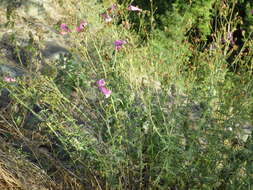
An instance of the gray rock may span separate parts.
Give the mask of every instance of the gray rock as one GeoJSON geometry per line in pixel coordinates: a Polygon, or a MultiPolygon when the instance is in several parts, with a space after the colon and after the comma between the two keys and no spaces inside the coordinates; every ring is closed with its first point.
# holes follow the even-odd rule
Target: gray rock
{"type": "Polygon", "coordinates": [[[238,125],[236,126],[240,128],[239,131],[238,133],[237,131],[237,134],[238,138],[242,140],[244,142],[246,142],[251,135],[252,135],[253,127],[250,123],[246,122],[246,123],[242,125],[238,125]]]}
{"type": "Polygon", "coordinates": [[[25,74],[25,71],[20,68],[13,66],[5,64],[0,63],[0,76],[5,76],[12,77],[14,78],[19,77],[25,74]]]}
{"type": "Polygon", "coordinates": [[[57,43],[49,42],[48,44],[47,42],[45,49],[42,50],[42,56],[46,58],[47,59],[55,60],[60,59],[60,57],[70,53],[66,48],[59,45],[57,43]]]}
{"type": "Polygon", "coordinates": [[[9,93],[7,89],[2,89],[0,92],[0,109],[5,108],[11,101],[10,96],[9,98],[9,93]]]}

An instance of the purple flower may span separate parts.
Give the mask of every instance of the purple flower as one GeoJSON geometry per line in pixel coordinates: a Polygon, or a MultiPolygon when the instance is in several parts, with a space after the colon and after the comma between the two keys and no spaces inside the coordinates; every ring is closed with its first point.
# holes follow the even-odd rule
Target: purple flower
{"type": "Polygon", "coordinates": [[[112,90],[107,89],[105,86],[105,80],[103,79],[99,79],[101,80],[96,81],[96,84],[98,88],[101,92],[102,93],[104,94],[106,98],[108,98],[112,92],[110,91],[112,90]]]}
{"type": "Polygon", "coordinates": [[[116,50],[120,50],[123,46],[123,45],[127,43],[126,41],[122,40],[116,40],[114,43],[116,50]]]}
{"type": "Polygon", "coordinates": [[[103,79],[101,79],[97,81],[96,84],[98,87],[102,87],[105,86],[105,80],[103,79]]]}
{"type": "Polygon", "coordinates": [[[133,11],[140,12],[143,10],[135,6],[131,5],[129,5],[128,8],[129,11],[133,11]]]}
{"type": "Polygon", "coordinates": [[[112,17],[106,13],[102,13],[104,14],[101,14],[102,18],[104,19],[106,23],[108,23],[112,21],[112,17]]]}
{"type": "Polygon", "coordinates": [[[104,94],[106,98],[108,98],[112,92],[112,91],[108,89],[104,86],[99,86],[101,87],[98,87],[100,91],[104,94]]]}
{"type": "Polygon", "coordinates": [[[66,24],[61,24],[60,27],[61,31],[59,32],[63,35],[64,35],[70,32],[71,32],[71,31],[66,24]]]}
{"type": "Polygon", "coordinates": [[[7,82],[16,82],[16,79],[11,77],[4,77],[4,81],[7,82]]]}
{"type": "Polygon", "coordinates": [[[62,23],[60,26],[61,29],[66,31],[70,31],[70,30],[66,24],[62,23]]]}
{"type": "Polygon", "coordinates": [[[88,22],[86,21],[82,21],[78,27],[76,27],[76,31],[79,32],[81,32],[88,24],[88,22]]]}
{"type": "Polygon", "coordinates": [[[253,16],[253,8],[250,12],[253,16]]]}
{"type": "Polygon", "coordinates": [[[114,42],[115,46],[123,46],[121,45],[128,43],[126,41],[122,40],[117,40],[114,42]]]}

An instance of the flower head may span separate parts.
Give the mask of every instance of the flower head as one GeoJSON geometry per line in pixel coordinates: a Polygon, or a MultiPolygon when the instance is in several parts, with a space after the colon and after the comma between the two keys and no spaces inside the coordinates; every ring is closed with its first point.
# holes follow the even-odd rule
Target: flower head
{"type": "Polygon", "coordinates": [[[79,32],[81,32],[88,24],[88,22],[86,21],[82,21],[78,27],[76,27],[76,31],[79,32]]]}
{"type": "Polygon", "coordinates": [[[112,92],[110,91],[112,90],[107,89],[105,86],[105,80],[103,79],[99,79],[101,80],[96,81],[96,84],[98,88],[101,92],[102,93],[104,94],[106,98],[108,98],[112,92]]]}
{"type": "Polygon", "coordinates": [[[250,12],[253,16],[253,8],[250,12]]]}
{"type": "Polygon", "coordinates": [[[108,89],[104,86],[100,86],[99,89],[105,96],[107,99],[109,97],[112,92],[112,91],[108,89]]]}
{"type": "Polygon", "coordinates": [[[129,11],[133,11],[140,12],[143,10],[135,6],[131,5],[129,5],[128,8],[129,11]]]}
{"type": "Polygon", "coordinates": [[[72,31],[68,28],[68,26],[67,25],[62,23],[60,26],[61,31],[59,32],[63,35],[64,35],[72,31]]]}
{"type": "Polygon", "coordinates": [[[104,19],[106,23],[108,23],[112,21],[112,17],[106,13],[102,13],[101,15],[103,19],[104,19]]]}
{"type": "Polygon", "coordinates": [[[116,50],[120,50],[123,46],[123,45],[127,43],[126,41],[122,40],[116,40],[114,43],[116,50]]]}
{"type": "Polygon", "coordinates": [[[105,80],[103,79],[101,79],[97,81],[96,84],[98,87],[102,87],[105,86],[105,80]]]}
{"type": "Polygon", "coordinates": [[[11,77],[4,77],[4,81],[7,82],[16,82],[16,79],[11,77]]]}

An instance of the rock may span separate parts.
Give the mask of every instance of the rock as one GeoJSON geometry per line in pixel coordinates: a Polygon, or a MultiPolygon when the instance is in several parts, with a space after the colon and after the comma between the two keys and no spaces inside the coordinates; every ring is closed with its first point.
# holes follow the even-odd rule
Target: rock
{"type": "Polygon", "coordinates": [[[13,33],[7,33],[3,35],[3,36],[0,42],[1,52],[2,56],[0,56],[4,60],[4,66],[1,62],[0,74],[9,76],[14,77],[22,75],[24,73],[17,67],[21,67],[27,71],[33,71],[31,72],[38,71],[42,71],[48,73],[49,70],[53,70],[53,74],[54,78],[57,71],[53,63],[63,57],[69,56],[71,54],[63,44],[64,42],[58,34],[59,39],[55,38],[54,41],[46,42],[40,44],[36,39],[35,40],[30,32],[30,36],[25,38],[24,36],[14,36],[13,33]],[[57,43],[61,41],[62,43],[57,43]],[[12,66],[9,65],[10,62],[12,66]],[[47,64],[50,63],[51,65],[47,64]]]}
{"type": "Polygon", "coordinates": [[[63,56],[71,53],[64,47],[56,43],[52,42],[47,42],[46,46],[42,51],[42,56],[47,59],[56,60],[61,58],[61,56],[63,56]]]}
{"type": "Polygon", "coordinates": [[[5,108],[11,101],[9,96],[9,92],[5,89],[2,89],[0,92],[0,109],[5,108]]]}
{"type": "Polygon", "coordinates": [[[6,64],[4,64],[0,63],[0,76],[6,76],[14,78],[19,77],[25,74],[25,72],[21,69],[17,67],[6,64]]]}
{"type": "Polygon", "coordinates": [[[252,135],[253,127],[249,122],[247,122],[242,125],[237,125],[235,126],[239,129],[237,133],[238,138],[244,142],[246,142],[251,135],[252,135]]]}

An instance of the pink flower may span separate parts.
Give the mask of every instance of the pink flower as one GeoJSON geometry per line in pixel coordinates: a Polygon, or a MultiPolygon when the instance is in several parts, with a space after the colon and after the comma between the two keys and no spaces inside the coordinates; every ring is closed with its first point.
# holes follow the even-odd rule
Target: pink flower
{"type": "Polygon", "coordinates": [[[76,31],[79,32],[81,32],[88,24],[88,22],[86,21],[82,21],[78,27],[76,27],[76,31]]]}
{"type": "Polygon", "coordinates": [[[63,35],[64,35],[70,32],[71,32],[71,31],[66,24],[61,24],[60,27],[61,31],[59,32],[63,35]]]}
{"type": "Polygon", "coordinates": [[[127,43],[126,41],[122,40],[116,40],[114,43],[116,50],[120,50],[123,46],[123,45],[127,43]]]}
{"type": "Polygon", "coordinates": [[[108,98],[112,92],[112,91],[108,89],[104,86],[99,86],[99,90],[104,94],[106,98],[108,98]]]}
{"type": "Polygon", "coordinates": [[[98,87],[102,87],[105,86],[105,80],[103,79],[101,79],[97,81],[96,84],[98,87]]]}
{"type": "Polygon", "coordinates": [[[253,16],[253,8],[250,12],[253,16]]]}
{"type": "Polygon", "coordinates": [[[106,23],[108,23],[112,21],[112,17],[106,13],[102,13],[104,14],[101,14],[102,18],[104,19],[106,23]]]}
{"type": "Polygon", "coordinates": [[[131,5],[129,5],[128,8],[129,11],[133,11],[140,12],[143,10],[135,6],[131,5]]]}
{"type": "Polygon", "coordinates": [[[101,80],[96,81],[96,84],[100,91],[104,94],[106,98],[108,98],[112,92],[110,91],[112,90],[107,89],[105,86],[105,80],[103,79],[99,79],[101,80]]]}
{"type": "Polygon", "coordinates": [[[4,77],[4,81],[9,82],[16,82],[16,79],[11,77],[4,77]]]}

